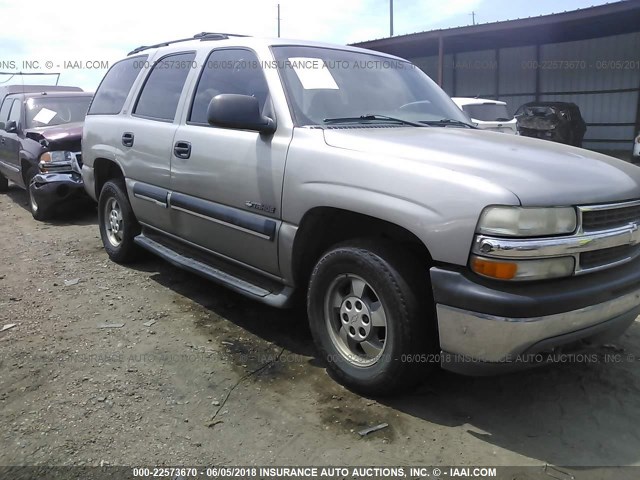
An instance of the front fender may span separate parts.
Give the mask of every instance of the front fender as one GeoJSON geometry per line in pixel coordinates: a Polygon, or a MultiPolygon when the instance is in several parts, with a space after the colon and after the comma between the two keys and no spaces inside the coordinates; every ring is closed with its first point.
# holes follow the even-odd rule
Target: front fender
{"type": "Polygon", "coordinates": [[[478,218],[483,208],[491,204],[520,205],[519,199],[511,192],[479,177],[449,170],[432,164],[399,158],[391,158],[328,146],[323,140],[321,130],[296,129],[287,159],[282,205],[283,221],[298,226],[306,213],[316,207],[331,207],[366,215],[394,224],[409,231],[422,241],[435,261],[466,266],[478,218]]]}

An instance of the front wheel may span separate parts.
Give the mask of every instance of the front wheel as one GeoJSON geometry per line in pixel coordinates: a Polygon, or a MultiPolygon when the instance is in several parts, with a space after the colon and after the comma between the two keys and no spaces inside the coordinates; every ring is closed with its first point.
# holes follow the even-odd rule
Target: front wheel
{"type": "Polygon", "coordinates": [[[4,193],[8,191],[8,180],[1,172],[0,174],[0,193],[4,193]]]}
{"type": "Polygon", "coordinates": [[[437,348],[437,336],[428,280],[428,270],[419,268],[420,263],[391,245],[368,241],[359,241],[337,246],[321,257],[312,274],[308,294],[308,312],[310,327],[317,349],[337,379],[352,389],[367,394],[390,394],[419,383],[430,366],[426,353],[435,353],[437,348]]]}
{"type": "Polygon", "coordinates": [[[139,251],[133,240],[140,232],[140,226],[136,219],[127,196],[124,179],[107,181],[102,189],[99,197],[98,208],[99,226],[103,245],[110,259],[118,263],[129,263],[139,257],[139,251]]]}
{"type": "Polygon", "coordinates": [[[53,209],[50,205],[44,205],[38,201],[37,196],[34,192],[35,188],[32,186],[34,178],[38,171],[35,168],[30,170],[27,176],[26,189],[30,210],[34,219],[40,221],[44,221],[51,218],[53,209]]]}

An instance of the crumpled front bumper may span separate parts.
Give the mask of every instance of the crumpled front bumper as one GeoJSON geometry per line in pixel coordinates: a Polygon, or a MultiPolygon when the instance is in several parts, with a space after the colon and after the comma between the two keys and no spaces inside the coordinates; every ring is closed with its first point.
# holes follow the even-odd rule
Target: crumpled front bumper
{"type": "Polygon", "coordinates": [[[622,334],[640,314],[640,261],[634,261],[624,266],[583,276],[545,282],[509,284],[481,279],[465,271],[433,267],[430,272],[435,299],[441,352],[440,361],[443,368],[465,374],[478,375],[497,373],[539,365],[553,359],[552,355],[567,350],[573,350],[604,343],[622,334]]]}
{"type": "Polygon", "coordinates": [[[81,197],[86,196],[83,183],[82,177],[79,173],[73,172],[68,173],[41,173],[36,175],[33,179],[30,186],[30,194],[33,195],[38,205],[50,207],[81,197]]]}

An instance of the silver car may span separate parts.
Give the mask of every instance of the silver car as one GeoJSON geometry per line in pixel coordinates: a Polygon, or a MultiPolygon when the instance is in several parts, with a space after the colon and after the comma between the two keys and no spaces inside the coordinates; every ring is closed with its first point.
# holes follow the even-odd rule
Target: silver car
{"type": "Polygon", "coordinates": [[[548,363],[567,351],[599,343],[624,331],[640,313],[640,169],[630,164],[579,148],[510,135],[499,135],[474,128],[446,94],[420,70],[403,59],[361,49],[308,42],[240,37],[224,34],[202,34],[195,37],[137,49],[110,69],[97,91],[85,122],[83,142],[83,176],[87,192],[99,201],[99,227],[106,252],[116,262],[136,261],[140,247],[251,299],[279,308],[306,301],[311,331],[320,357],[338,380],[356,390],[372,394],[391,393],[420,382],[436,364],[463,373],[485,373],[548,363]]]}

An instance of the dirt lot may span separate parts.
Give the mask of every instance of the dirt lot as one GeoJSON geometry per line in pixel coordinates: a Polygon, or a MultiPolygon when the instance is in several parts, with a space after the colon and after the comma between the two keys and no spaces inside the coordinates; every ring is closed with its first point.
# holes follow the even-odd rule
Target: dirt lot
{"type": "Polygon", "coordinates": [[[617,344],[601,350],[596,364],[568,364],[496,378],[470,378],[439,372],[414,394],[391,399],[361,398],[335,383],[315,356],[303,311],[278,311],[249,301],[151,257],[125,268],[109,261],[101,245],[94,210],[70,212],[54,223],[36,223],[27,210],[24,192],[13,186],[8,195],[0,195],[0,327],[13,322],[18,325],[0,334],[0,465],[253,465],[545,465],[631,465],[640,463],[640,324],[638,320],[617,344]],[[361,439],[359,428],[386,422],[389,427],[361,439]],[[112,323],[124,323],[122,328],[98,328],[112,323]],[[618,355],[618,361],[604,361],[606,355],[618,355]]]}

